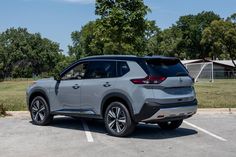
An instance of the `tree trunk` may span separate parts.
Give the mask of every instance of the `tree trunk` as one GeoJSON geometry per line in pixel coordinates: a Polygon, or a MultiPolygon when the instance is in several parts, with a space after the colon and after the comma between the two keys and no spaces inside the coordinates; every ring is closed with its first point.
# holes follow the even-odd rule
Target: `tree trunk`
{"type": "Polygon", "coordinates": [[[234,68],[236,68],[236,64],[234,60],[234,57],[233,57],[231,49],[229,49],[230,51],[229,50],[230,57],[232,61],[233,65],[234,63],[234,68]]]}

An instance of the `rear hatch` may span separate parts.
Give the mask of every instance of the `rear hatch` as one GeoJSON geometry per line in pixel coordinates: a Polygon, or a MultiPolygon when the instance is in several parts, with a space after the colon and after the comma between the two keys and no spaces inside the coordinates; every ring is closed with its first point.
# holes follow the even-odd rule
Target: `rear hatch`
{"type": "Polygon", "coordinates": [[[179,59],[173,58],[149,58],[151,59],[146,59],[146,63],[148,68],[149,74],[151,77],[160,79],[161,77],[161,81],[151,84],[155,98],[156,99],[157,99],[159,103],[165,104],[172,103],[184,102],[191,101],[195,99],[195,94],[193,86],[193,79],[189,76],[188,72],[179,59]]]}

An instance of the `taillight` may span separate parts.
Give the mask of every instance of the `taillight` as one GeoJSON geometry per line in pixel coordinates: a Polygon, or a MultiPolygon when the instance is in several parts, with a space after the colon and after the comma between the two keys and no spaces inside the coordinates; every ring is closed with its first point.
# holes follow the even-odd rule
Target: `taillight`
{"type": "Polygon", "coordinates": [[[144,78],[132,79],[131,78],[131,82],[135,84],[159,84],[165,80],[166,78],[167,77],[159,76],[148,76],[144,78]]]}

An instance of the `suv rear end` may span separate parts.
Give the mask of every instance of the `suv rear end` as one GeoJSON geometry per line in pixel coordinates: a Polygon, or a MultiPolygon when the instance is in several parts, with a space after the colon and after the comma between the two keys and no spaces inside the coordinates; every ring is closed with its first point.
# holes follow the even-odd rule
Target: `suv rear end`
{"type": "Polygon", "coordinates": [[[182,120],[191,116],[196,113],[197,109],[197,102],[193,85],[194,81],[189,75],[187,70],[185,68],[181,63],[179,59],[166,57],[147,57],[142,59],[145,63],[145,67],[142,68],[146,71],[147,76],[140,78],[134,78],[130,81],[144,94],[140,94],[145,96],[143,105],[135,116],[137,122],[138,121],[150,122],[154,123],[156,122],[158,123],[182,120]]]}

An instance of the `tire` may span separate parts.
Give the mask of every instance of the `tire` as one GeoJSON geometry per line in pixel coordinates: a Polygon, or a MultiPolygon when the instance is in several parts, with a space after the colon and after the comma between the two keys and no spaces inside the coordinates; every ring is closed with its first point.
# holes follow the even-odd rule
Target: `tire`
{"type": "Polygon", "coordinates": [[[49,124],[53,119],[53,115],[50,114],[50,111],[49,106],[46,100],[41,96],[36,96],[31,103],[30,107],[30,111],[32,122],[33,124],[38,125],[44,126],[45,125],[49,124]]]}
{"type": "Polygon", "coordinates": [[[168,130],[172,130],[176,129],[182,124],[183,120],[175,120],[175,121],[161,122],[158,123],[158,124],[161,129],[168,130]]]}
{"type": "Polygon", "coordinates": [[[123,137],[127,136],[133,132],[134,130],[136,125],[135,124],[132,120],[129,112],[125,105],[120,102],[112,102],[107,108],[104,116],[105,126],[108,133],[113,136],[119,137],[123,137]]]}

